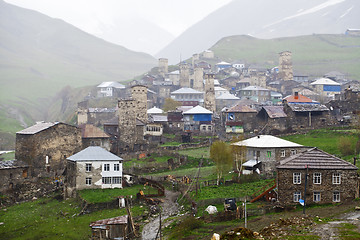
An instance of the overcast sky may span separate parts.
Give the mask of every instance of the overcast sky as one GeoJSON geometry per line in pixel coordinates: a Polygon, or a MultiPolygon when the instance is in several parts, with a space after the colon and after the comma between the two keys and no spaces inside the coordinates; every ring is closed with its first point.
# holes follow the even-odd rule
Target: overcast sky
{"type": "Polygon", "coordinates": [[[7,2],[22,7],[35,10],[54,18],[59,18],[87,32],[101,37],[104,25],[110,26],[114,23],[114,19],[124,19],[124,21],[131,21],[131,19],[142,19],[150,22],[164,29],[175,37],[179,35],[189,27],[202,19],[212,12],[231,1],[232,0],[139,0],[4,0],[7,2]]]}

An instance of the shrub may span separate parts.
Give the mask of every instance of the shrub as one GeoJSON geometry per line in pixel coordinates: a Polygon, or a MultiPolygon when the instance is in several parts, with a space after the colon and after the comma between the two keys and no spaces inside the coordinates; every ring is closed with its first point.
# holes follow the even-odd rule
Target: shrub
{"type": "Polygon", "coordinates": [[[338,142],[338,146],[339,150],[343,156],[345,156],[350,155],[354,153],[354,149],[353,144],[351,139],[347,137],[340,137],[338,142]]]}
{"type": "Polygon", "coordinates": [[[189,233],[193,230],[201,227],[202,225],[203,227],[204,222],[193,217],[188,217],[178,225],[172,230],[172,234],[170,235],[170,239],[179,239],[184,236],[185,233],[189,233]]]}

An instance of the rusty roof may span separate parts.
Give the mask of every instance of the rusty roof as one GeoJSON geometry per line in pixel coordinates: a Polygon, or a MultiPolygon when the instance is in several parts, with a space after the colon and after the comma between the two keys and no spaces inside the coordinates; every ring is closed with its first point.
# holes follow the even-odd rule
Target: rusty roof
{"type": "Polygon", "coordinates": [[[248,112],[252,113],[251,112],[255,113],[257,112],[256,110],[249,107],[248,105],[247,105],[240,104],[236,105],[227,110],[226,112],[248,112]]]}
{"type": "Polygon", "coordinates": [[[286,113],[284,111],[283,106],[263,106],[263,108],[266,112],[268,114],[269,118],[280,118],[287,117],[286,113]]]}
{"type": "Polygon", "coordinates": [[[107,134],[102,130],[101,129],[90,124],[82,124],[78,126],[81,128],[82,132],[82,138],[109,138],[109,135],[107,134]]]}
{"type": "Polygon", "coordinates": [[[121,216],[120,216],[112,218],[105,219],[96,221],[91,223],[89,226],[91,227],[95,227],[107,225],[127,224],[128,220],[128,216],[127,215],[121,216]]]}
{"type": "Polygon", "coordinates": [[[358,168],[354,165],[348,162],[328,153],[316,148],[313,148],[306,151],[289,157],[281,161],[277,167],[279,169],[307,169],[305,168],[312,169],[328,169],[357,170],[358,168]]]}
{"type": "Polygon", "coordinates": [[[289,103],[288,105],[291,109],[292,111],[297,112],[304,112],[321,111],[329,111],[329,110],[325,105],[319,104],[293,104],[289,103]]]}
{"type": "Polygon", "coordinates": [[[0,169],[8,169],[21,168],[25,168],[29,166],[24,162],[19,160],[9,160],[7,161],[0,161],[0,169]]]}
{"type": "Polygon", "coordinates": [[[314,102],[313,100],[299,93],[297,97],[295,95],[291,95],[284,98],[289,103],[293,103],[291,102],[298,103],[310,103],[314,102]]]}

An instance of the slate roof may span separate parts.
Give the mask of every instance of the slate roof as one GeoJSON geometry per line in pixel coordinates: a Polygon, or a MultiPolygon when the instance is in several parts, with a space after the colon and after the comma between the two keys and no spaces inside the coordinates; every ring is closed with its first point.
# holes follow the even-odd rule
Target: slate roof
{"type": "Polygon", "coordinates": [[[119,117],[117,116],[114,117],[103,123],[105,124],[102,125],[113,125],[118,126],[119,122],[119,117]]]}
{"type": "Polygon", "coordinates": [[[91,146],[67,158],[67,160],[75,161],[119,161],[123,160],[123,159],[102,148],[98,146],[91,146]]]}
{"type": "Polygon", "coordinates": [[[122,216],[111,218],[100,220],[93,222],[88,226],[92,227],[97,227],[107,225],[123,224],[127,224],[128,220],[128,216],[127,215],[123,215],[125,216],[122,216]]]}
{"type": "Polygon", "coordinates": [[[16,133],[19,134],[35,134],[41,131],[51,128],[51,127],[56,125],[60,123],[58,122],[37,122],[36,124],[32,126],[22,130],[16,133]]]}
{"type": "Polygon", "coordinates": [[[328,153],[316,148],[313,148],[306,151],[289,157],[281,161],[277,167],[279,169],[306,169],[306,167],[309,169],[331,169],[354,170],[359,169],[354,165],[348,162],[328,153]]]}
{"type": "Polygon", "coordinates": [[[304,112],[321,111],[329,111],[329,110],[325,105],[317,104],[293,104],[289,103],[288,105],[291,109],[292,111],[297,112],[304,112]]]}
{"type": "Polygon", "coordinates": [[[82,124],[78,126],[81,128],[82,132],[82,138],[109,138],[109,135],[107,134],[102,130],[101,129],[90,124],[82,124]]]}
{"type": "Polygon", "coordinates": [[[198,105],[198,106],[195,107],[185,112],[182,113],[188,115],[195,114],[213,114],[213,112],[211,112],[211,111],[204,108],[198,105]]]}
{"type": "Polygon", "coordinates": [[[9,160],[7,161],[0,161],[0,169],[8,169],[21,168],[25,168],[29,166],[24,162],[19,160],[9,160]]]}
{"type": "Polygon", "coordinates": [[[236,105],[226,110],[226,112],[251,112],[255,113],[258,112],[254,109],[253,109],[246,105],[245,105],[240,104],[236,105]]]}
{"type": "Polygon", "coordinates": [[[124,89],[125,87],[126,86],[117,82],[102,82],[102,83],[97,86],[97,87],[102,88],[110,87],[124,89]]]}
{"type": "Polygon", "coordinates": [[[318,79],[310,84],[311,85],[340,85],[340,84],[328,78],[321,78],[319,79],[318,79]]]}
{"type": "Polygon", "coordinates": [[[171,92],[171,94],[200,94],[204,93],[191,88],[181,88],[175,91],[171,92]]]}
{"type": "Polygon", "coordinates": [[[263,106],[263,108],[266,112],[268,114],[269,118],[280,118],[287,117],[286,113],[284,111],[283,106],[263,106]]]}
{"type": "Polygon", "coordinates": [[[269,135],[260,135],[241,141],[232,144],[230,145],[239,146],[253,147],[262,148],[271,148],[292,147],[303,147],[302,145],[289,141],[276,137],[269,135]]]}

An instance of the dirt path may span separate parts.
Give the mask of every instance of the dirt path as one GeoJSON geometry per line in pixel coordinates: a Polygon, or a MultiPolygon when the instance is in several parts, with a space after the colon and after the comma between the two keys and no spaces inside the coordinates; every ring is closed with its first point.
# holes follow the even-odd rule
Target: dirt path
{"type": "Polygon", "coordinates": [[[360,226],[360,212],[358,211],[354,211],[340,216],[338,221],[332,221],[325,224],[319,224],[313,231],[314,234],[320,237],[321,240],[331,240],[340,239],[339,237],[339,233],[338,228],[342,226],[343,223],[349,223],[355,225],[359,230],[360,226]]]}
{"type": "MultiPolygon", "coordinates": [[[[161,215],[162,222],[169,217],[174,215],[178,213],[178,205],[176,202],[176,200],[179,194],[179,192],[174,192],[166,190],[165,191],[165,196],[164,203],[161,204],[162,210],[162,217],[161,215]]],[[[157,233],[159,229],[160,218],[159,216],[147,223],[144,227],[142,231],[142,239],[145,240],[154,240],[156,237],[157,233]]]]}

